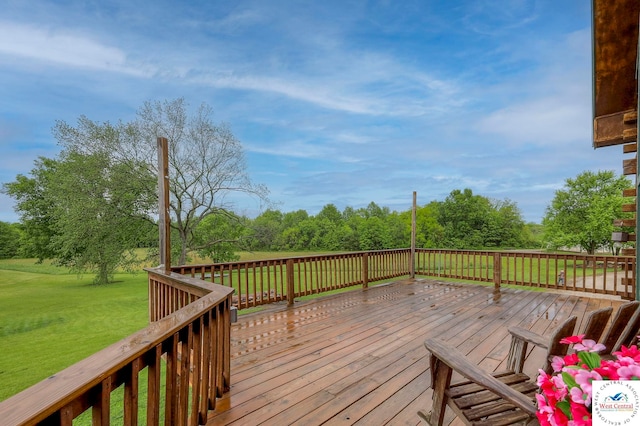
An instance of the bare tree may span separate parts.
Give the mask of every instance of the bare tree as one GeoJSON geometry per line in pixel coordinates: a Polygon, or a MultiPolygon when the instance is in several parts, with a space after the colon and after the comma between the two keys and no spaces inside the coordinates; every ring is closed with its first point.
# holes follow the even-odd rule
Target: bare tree
{"type": "Polygon", "coordinates": [[[212,119],[213,113],[211,107],[203,103],[191,117],[188,113],[188,105],[182,97],[174,100],[147,102],[138,110],[137,119],[131,123],[118,123],[122,136],[109,147],[95,138],[90,140],[82,136],[88,133],[84,130],[101,126],[81,116],[78,127],[74,128],[63,122],[58,122],[54,131],[66,136],[63,140],[66,147],[89,153],[108,149],[112,156],[138,160],[148,164],[149,170],[157,174],[157,136],[167,137],[169,144],[170,203],[171,225],[178,233],[180,240],[180,254],[179,263],[184,264],[189,250],[200,250],[214,245],[220,241],[203,241],[195,236],[196,229],[203,219],[211,215],[223,215],[235,218],[233,202],[229,200],[233,194],[244,194],[256,197],[263,202],[267,201],[268,189],[263,185],[254,184],[248,175],[242,145],[226,123],[215,124],[212,119]]]}

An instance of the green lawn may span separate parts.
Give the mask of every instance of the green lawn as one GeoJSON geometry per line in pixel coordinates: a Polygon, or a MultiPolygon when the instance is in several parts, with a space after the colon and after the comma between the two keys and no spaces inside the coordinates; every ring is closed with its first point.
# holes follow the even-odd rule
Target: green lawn
{"type": "Polygon", "coordinates": [[[103,286],[92,285],[92,275],[79,276],[47,264],[38,265],[32,260],[13,260],[0,260],[0,337],[2,344],[0,355],[0,400],[3,400],[142,328],[147,325],[147,273],[129,274],[117,274],[115,283],[103,286]]]}

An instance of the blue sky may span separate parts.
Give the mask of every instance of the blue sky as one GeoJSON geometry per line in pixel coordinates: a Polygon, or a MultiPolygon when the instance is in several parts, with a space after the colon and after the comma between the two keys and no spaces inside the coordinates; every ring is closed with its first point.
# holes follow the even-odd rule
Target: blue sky
{"type": "MultiPolygon", "coordinates": [[[[547,205],[565,180],[587,170],[621,170],[621,147],[593,150],[591,143],[591,53],[590,2],[582,0],[354,1],[228,0],[214,1],[52,1],[4,0],[0,22],[0,182],[13,181],[18,173],[27,174],[38,156],[55,157],[59,149],[50,131],[58,119],[73,124],[81,114],[95,121],[131,121],[142,102],[184,97],[194,109],[204,101],[214,108],[214,120],[228,123],[244,147],[250,177],[269,188],[271,199],[283,213],[303,208],[313,215],[325,205],[363,207],[372,201],[399,211],[410,209],[413,191],[417,191],[419,205],[444,198],[454,189],[471,188],[475,194],[516,201],[526,221],[540,222],[547,205]]],[[[0,194],[0,221],[18,221],[10,198],[0,194]]],[[[253,216],[261,209],[255,200],[238,200],[237,211],[253,216]]]]}

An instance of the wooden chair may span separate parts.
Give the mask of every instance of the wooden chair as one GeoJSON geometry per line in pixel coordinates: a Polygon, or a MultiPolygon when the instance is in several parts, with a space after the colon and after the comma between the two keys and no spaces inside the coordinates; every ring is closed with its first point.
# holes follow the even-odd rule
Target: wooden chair
{"type": "Polygon", "coordinates": [[[583,330],[578,334],[584,334],[586,339],[590,339],[599,342],[605,330],[612,313],[613,309],[612,307],[607,307],[591,312],[588,317],[583,330]]]}
{"type": "MultiPolygon", "coordinates": [[[[529,343],[547,350],[547,355],[542,370],[549,374],[553,371],[551,364],[554,356],[567,354],[567,346],[560,343],[559,340],[572,334],[572,331],[563,335],[556,341],[553,340],[549,341],[547,337],[535,333],[520,327],[512,327],[508,329],[512,336],[511,346],[507,364],[507,368],[511,371],[519,373],[523,372],[525,358],[527,353],[529,343]]],[[[593,311],[588,316],[582,331],[578,334],[584,334],[586,339],[590,339],[598,342],[604,331],[611,315],[613,308],[608,307],[593,311]]],[[[564,333],[569,330],[563,330],[564,333]]]]}
{"type": "Polygon", "coordinates": [[[629,346],[633,344],[637,344],[637,336],[640,332],[640,302],[636,301],[632,301],[622,305],[612,323],[611,329],[611,335],[605,336],[603,343],[607,349],[600,354],[605,356],[609,355],[613,352],[618,351],[622,345],[629,346]],[[615,344],[610,343],[615,340],[615,344]]]}
{"type": "MultiPolygon", "coordinates": [[[[431,353],[433,400],[433,410],[429,413],[419,412],[419,416],[434,426],[441,426],[446,405],[451,406],[454,412],[468,424],[506,425],[511,424],[537,424],[535,417],[535,394],[538,388],[534,380],[522,372],[529,343],[545,348],[547,352],[543,369],[550,373],[552,356],[561,356],[567,354],[568,346],[560,343],[561,339],[572,334],[576,323],[576,317],[571,317],[558,327],[549,338],[519,327],[508,328],[512,337],[506,372],[488,374],[472,363],[456,349],[441,341],[429,338],[424,344],[431,353]],[[452,371],[456,371],[470,381],[451,385],[452,371]]],[[[587,338],[603,343],[607,348],[602,354],[607,355],[625,345],[631,344],[640,332],[640,302],[633,301],[621,305],[605,333],[605,329],[612,312],[612,308],[605,308],[591,312],[581,333],[587,338]]]]}
{"type": "Polygon", "coordinates": [[[629,345],[633,336],[632,330],[638,330],[640,318],[640,301],[631,301],[620,306],[613,319],[609,328],[600,342],[607,348],[599,353],[604,356],[610,355],[613,352],[619,350],[621,345],[629,345]]]}
{"type": "Polygon", "coordinates": [[[421,411],[417,414],[431,426],[442,426],[446,409],[447,404],[468,425],[487,425],[496,426],[517,424],[530,425],[538,424],[536,416],[535,395],[538,389],[536,381],[522,372],[522,368],[529,343],[539,345],[547,349],[546,360],[556,355],[561,356],[567,354],[568,346],[560,343],[562,338],[572,335],[578,318],[572,316],[566,320],[548,337],[543,337],[526,329],[511,328],[512,341],[507,366],[507,371],[489,374],[471,362],[458,350],[437,339],[427,339],[424,344],[431,354],[430,363],[432,375],[433,403],[431,413],[421,411]],[[468,380],[457,384],[451,384],[453,370],[468,380]]]}

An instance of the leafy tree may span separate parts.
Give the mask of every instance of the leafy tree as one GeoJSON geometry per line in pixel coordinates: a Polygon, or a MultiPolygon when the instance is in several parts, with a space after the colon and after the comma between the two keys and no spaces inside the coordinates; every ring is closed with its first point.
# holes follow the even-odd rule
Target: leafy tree
{"type": "Polygon", "coordinates": [[[544,226],[533,222],[525,223],[524,233],[526,241],[526,245],[529,247],[542,247],[543,243],[544,226]]]}
{"type": "MultiPolygon", "coordinates": [[[[196,236],[195,232],[200,222],[210,215],[220,215],[233,216],[233,204],[230,200],[232,195],[249,194],[266,202],[268,192],[265,186],[253,184],[247,173],[242,145],[233,134],[229,126],[223,123],[215,124],[212,119],[212,109],[203,103],[192,116],[187,113],[188,105],[183,98],[170,101],[147,102],[139,109],[137,119],[131,123],[121,123],[111,127],[118,130],[124,137],[108,140],[90,137],[93,132],[99,130],[108,132],[111,128],[94,122],[83,116],[79,120],[75,128],[60,120],[54,129],[57,137],[66,148],[87,154],[106,152],[118,159],[132,159],[145,164],[152,173],[157,175],[157,137],[167,137],[169,144],[169,167],[171,200],[170,204],[171,226],[178,231],[181,246],[179,264],[186,261],[188,250],[201,249],[204,242],[196,236]]],[[[215,246],[218,242],[214,240],[207,243],[215,246]]]]}
{"type": "Polygon", "coordinates": [[[411,222],[405,223],[401,214],[394,211],[390,213],[383,219],[387,230],[389,248],[401,248],[410,246],[411,238],[411,222]]]}
{"type": "Polygon", "coordinates": [[[484,242],[484,247],[507,247],[512,248],[519,247],[523,247],[525,242],[524,223],[519,209],[515,203],[509,200],[504,200],[500,201],[494,201],[492,205],[492,209],[488,215],[484,230],[485,231],[484,242]]]}
{"type": "Polygon", "coordinates": [[[277,250],[279,245],[279,241],[281,238],[281,234],[283,215],[279,210],[274,210],[268,209],[255,218],[252,222],[251,227],[251,236],[248,247],[253,250],[277,250]]]}
{"type": "Polygon", "coordinates": [[[325,219],[332,223],[337,224],[341,223],[343,219],[342,220],[342,215],[334,204],[326,204],[322,209],[316,216],[316,219],[320,220],[325,219]]]}
{"type": "MultiPolygon", "coordinates": [[[[154,203],[154,194],[148,190],[151,183],[157,181],[144,165],[130,161],[116,161],[104,153],[87,155],[72,151],[63,151],[58,160],[42,158],[36,161],[32,179],[19,174],[16,181],[4,185],[4,190],[17,200],[17,208],[27,229],[35,240],[34,249],[40,259],[53,258],[60,265],[67,266],[80,273],[89,271],[96,273],[95,283],[102,284],[109,282],[117,268],[130,268],[137,260],[133,250],[150,225],[149,212],[154,203]]],[[[107,137],[117,137],[116,131],[107,137]]]]}
{"type": "Polygon", "coordinates": [[[0,259],[6,259],[15,257],[20,253],[21,237],[21,231],[16,225],[0,221],[0,259]]]}
{"type": "Polygon", "coordinates": [[[35,166],[31,172],[32,178],[19,174],[14,182],[3,184],[2,191],[17,200],[16,211],[19,212],[26,235],[25,239],[28,243],[22,246],[28,246],[29,257],[36,257],[40,263],[44,259],[54,259],[56,255],[49,243],[55,234],[51,214],[53,206],[52,201],[47,197],[50,178],[55,171],[57,162],[52,159],[41,157],[34,162],[35,166]]]}
{"type": "Polygon", "coordinates": [[[387,217],[390,213],[389,207],[382,207],[378,206],[375,202],[370,202],[365,209],[361,210],[363,217],[367,218],[376,217],[383,219],[387,217]]]}
{"type": "MultiPolygon", "coordinates": [[[[426,248],[434,248],[443,246],[442,242],[444,238],[444,227],[438,222],[440,203],[436,201],[433,201],[426,205],[416,209],[416,243],[417,247],[426,248]]],[[[409,227],[411,222],[410,212],[408,212],[409,227]]]]}
{"type": "Polygon", "coordinates": [[[485,197],[473,194],[472,190],[467,188],[462,191],[458,190],[453,190],[442,203],[438,211],[439,215],[438,220],[441,225],[444,229],[445,239],[445,244],[449,247],[459,249],[475,249],[482,248],[485,243],[485,235],[491,210],[491,202],[485,197]]]}
{"type": "Polygon", "coordinates": [[[243,218],[220,215],[209,215],[200,222],[195,233],[197,239],[193,241],[197,245],[201,241],[201,248],[196,248],[200,256],[211,258],[214,263],[226,262],[239,260],[240,257],[236,254],[240,246],[245,231],[246,225],[243,218]]]}
{"type": "Polygon", "coordinates": [[[343,229],[342,241],[343,247],[341,249],[351,251],[360,251],[360,246],[359,229],[361,229],[360,223],[364,220],[353,207],[348,206],[343,210],[342,215],[344,224],[343,229]]]}
{"type": "Polygon", "coordinates": [[[360,223],[359,236],[361,250],[379,250],[389,248],[390,246],[389,239],[390,241],[389,233],[382,219],[376,216],[367,218],[360,223]]]}
{"type": "Polygon", "coordinates": [[[282,218],[282,228],[285,229],[297,226],[301,222],[309,218],[308,214],[305,210],[301,209],[294,212],[289,212],[284,214],[282,218]]]}
{"type": "Polygon", "coordinates": [[[283,232],[282,238],[284,247],[291,250],[310,250],[311,248],[312,241],[318,231],[317,221],[311,217],[304,219],[295,226],[290,228],[286,228],[283,232]]]}
{"type": "Polygon", "coordinates": [[[614,230],[613,219],[628,217],[622,211],[622,205],[625,201],[621,191],[631,186],[631,182],[624,176],[616,176],[613,171],[600,171],[596,173],[585,171],[575,178],[566,180],[564,188],[556,191],[553,199],[547,209],[543,220],[545,241],[553,248],[578,246],[589,254],[594,254],[596,250],[602,247],[611,247],[611,234],[614,230]]]}

